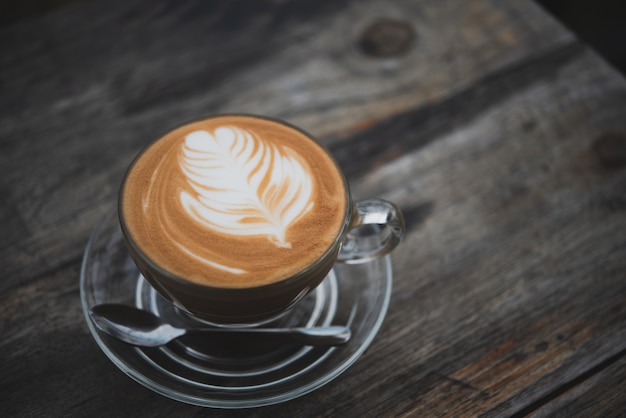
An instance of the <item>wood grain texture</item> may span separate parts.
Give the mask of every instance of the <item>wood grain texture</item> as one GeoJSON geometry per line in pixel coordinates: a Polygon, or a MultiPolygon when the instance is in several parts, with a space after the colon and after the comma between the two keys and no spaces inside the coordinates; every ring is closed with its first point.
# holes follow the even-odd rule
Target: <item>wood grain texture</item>
{"type": "Polygon", "coordinates": [[[122,173],[134,154],[149,141],[183,121],[216,112],[250,112],[285,118],[331,144],[353,136],[356,132],[396,114],[453,96],[456,91],[471,86],[476,80],[533,53],[572,42],[572,37],[550,22],[539,11],[522,3],[513,5],[430,1],[418,2],[361,2],[320,7],[314,2],[270,7],[268,3],[246,12],[242,4],[190,2],[183,6],[165,2],[120,2],[114,6],[96,2],[78,6],[50,16],[0,29],[3,63],[0,72],[4,94],[0,97],[3,177],[0,190],[9,197],[2,216],[10,227],[0,245],[8,248],[0,260],[6,271],[2,286],[11,286],[15,278],[40,274],[56,264],[80,258],[79,247],[71,252],[54,242],[60,228],[68,238],[86,241],[89,229],[103,213],[93,202],[113,200],[122,173]],[[412,52],[398,59],[375,60],[363,55],[357,45],[363,29],[381,15],[410,19],[418,34],[412,52]],[[493,20],[488,37],[480,31],[476,19],[493,20]],[[25,157],[36,170],[19,170],[25,157]],[[8,244],[20,238],[20,249],[8,244]],[[36,150],[30,145],[34,140],[40,145],[36,150]]]}
{"type": "Polygon", "coordinates": [[[405,411],[415,415],[440,414],[452,411],[452,415],[511,415],[530,399],[538,401],[547,393],[613,355],[624,356],[624,214],[618,203],[624,194],[624,171],[607,170],[598,160],[593,147],[594,139],[606,129],[624,131],[621,86],[611,93],[598,83],[608,74],[598,69],[587,71],[590,56],[562,67],[558,80],[549,79],[494,106],[457,132],[444,135],[413,158],[404,156],[405,164],[395,161],[393,172],[386,167],[357,183],[353,189],[379,192],[411,209],[429,203],[434,209],[419,225],[412,225],[407,244],[395,254],[397,276],[394,299],[388,320],[389,337],[431,342],[415,348],[415,354],[390,356],[407,361],[397,365],[422,396],[405,411]],[[406,328],[405,314],[413,318],[412,333],[406,328]],[[595,81],[586,85],[579,83],[580,77],[595,81]]]}
{"type": "Polygon", "coordinates": [[[46,15],[0,26],[0,273],[0,373],[0,410],[7,416],[480,416],[619,416],[625,407],[626,305],[626,81],[530,1],[461,0],[192,2],[134,0],[109,2],[78,2],[46,15]],[[406,214],[407,238],[393,255],[395,275],[391,306],[382,329],[365,355],[339,378],[307,396],[279,405],[244,411],[205,410],[166,399],[130,380],[106,359],[88,333],[80,305],[78,278],[84,246],[97,220],[113,207],[122,173],[137,151],[160,133],[184,121],[211,113],[237,111],[279,116],[305,128],[327,145],[347,173],[355,197],[381,196],[398,203],[406,214]],[[415,35],[394,55],[380,57],[362,45],[368,29],[382,18],[407,24],[415,35]]]}
{"type": "Polygon", "coordinates": [[[555,393],[554,399],[533,413],[532,417],[564,416],[577,417],[593,416],[620,417],[626,409],[626,405],[623,398],[616,389],[623,388],[626,383],[626,363],[623,357],[619,359],[610,358],[611,365],[600,364],[603,366],[597,370],[590,369],[590,373],[562,390],[555,393]]]}

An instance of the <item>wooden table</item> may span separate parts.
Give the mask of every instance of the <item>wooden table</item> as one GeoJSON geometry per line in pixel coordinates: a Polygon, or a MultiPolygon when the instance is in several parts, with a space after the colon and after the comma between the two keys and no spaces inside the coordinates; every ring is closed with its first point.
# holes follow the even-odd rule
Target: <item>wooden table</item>
{"type": "Polygon", "coordinates": [[[366,353],[341,376],[310,394],[287,403],[239,412],[246,416],[563,416],[618,416],[626,412],[626,84],[625,79],[536,5],[526,0],[262,1],[185,2],[138,0],[105,2],[72,2],[44,15],[28,17],[0,27],[0,193],[1,199],[0,280],[0,408],[3,416],[232,416],[233,411],[205,410],[159,396],[125,376],[103,354],[89,334],[79,298],[79,274],[86,241],[97,222],[114,205],[121,175],[139,149],[162,132],[188,119],[219,112],[253,112],[283,118],[310,131],[329,147],[346,171],[356,198],[379,196],[399,203],[406,217],[408,234],[393,256],[394,282],[390,308],[381,330],[366,353]]]}

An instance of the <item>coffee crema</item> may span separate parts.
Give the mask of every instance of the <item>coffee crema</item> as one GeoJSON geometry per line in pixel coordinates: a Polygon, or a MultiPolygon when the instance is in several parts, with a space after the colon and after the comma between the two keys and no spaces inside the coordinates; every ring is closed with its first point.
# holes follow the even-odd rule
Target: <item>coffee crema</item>
{"type": "Polygon", "coordinates": [[[173,275],[202,285],[231,288],[253,287],[273,283],[290,277],[312,265],[326,253],[336,241],[346,219],[347,191],[343,176],[332,159],[323,148],[300,130],[280,122],[253,116],[230,115],[212,117],[184,125],[170,132],[150,145],[138,156],[129,169],[123,184],[120,197],[120,219],[132,241],[152,262],[173,275]]]}

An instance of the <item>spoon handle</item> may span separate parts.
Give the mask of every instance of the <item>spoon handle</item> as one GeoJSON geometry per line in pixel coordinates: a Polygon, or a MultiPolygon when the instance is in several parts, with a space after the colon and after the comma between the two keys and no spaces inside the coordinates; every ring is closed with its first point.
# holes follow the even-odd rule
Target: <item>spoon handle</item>
{"type": "Polygon", "coordinates": [[[233,329],[225,328],[195,329],[191,329],[187,330],[186,335],[206,335],[219,336],[236,335],[244,338],[247,337],[262,338],[268,341],[280,343],[294,343],[313,346],[333,346],[345,344],[351,339],[351,332],[348,327],[340,326],[329,326],[325,327],[306,328],[302,327],[294,328],[256,328],[245,329],[237,328],[233,329]]]}

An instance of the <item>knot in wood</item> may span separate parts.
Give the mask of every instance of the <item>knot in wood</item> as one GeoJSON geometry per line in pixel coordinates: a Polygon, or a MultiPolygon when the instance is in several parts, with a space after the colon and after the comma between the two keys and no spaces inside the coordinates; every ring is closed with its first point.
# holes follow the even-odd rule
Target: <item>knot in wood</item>
{"type": "Polygon", "coordinates": [[[622,133],[609,132],[598,136],[593,142],[592,147],[597,157],[602,165],[607,168],[616,168],[626,166],[626,135],[622,133]]]}
{"type": "Polygon", "coordinates": [[[383,18],[374,22],[364,30],[359,41],[359,48],[366,54],[375,57],[386,57],[399,56],[408,52],[416,36],[415,31],[410,23],[399,20],[387,18],[383,18]]]}

